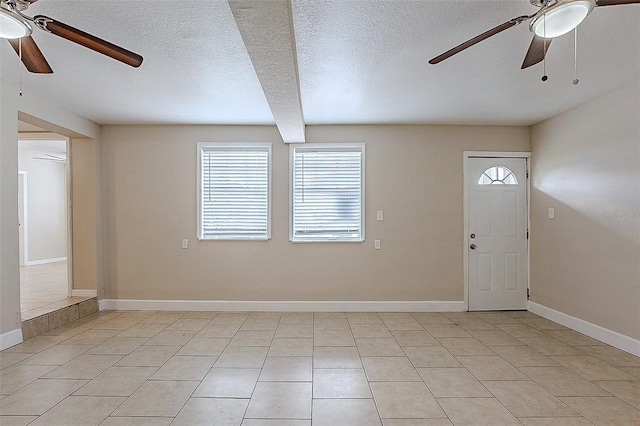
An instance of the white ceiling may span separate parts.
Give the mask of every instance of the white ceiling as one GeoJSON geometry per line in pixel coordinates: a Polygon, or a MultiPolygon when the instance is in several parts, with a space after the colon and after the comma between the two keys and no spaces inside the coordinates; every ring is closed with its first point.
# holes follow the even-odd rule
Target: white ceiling
{"type": "MultiPolygon", "coordinates": [[[[640,5],[597,8],[579,28],[578,61],[580,84],[573,87],[573,35],[555,39],[547,57],[548,82],[541,82],[542,65],[519,70],[531,37],[527,24],[518,25],[437,65],[428,64],[429,59],[477,34],[517,16],[533,13],[536,9],[526,0],[292,0],[291,10],[297,56],[302,109],[305,124],[414,123],[441,123],[530,125],[617,88],[640,75],[640,5]]],[[[34,37],[54,70],[54,75],[23,74],[23,91],[35,93],[101,124],[275,124],[275,120],[227,0],[39,0],[26,13],[47,15],[143,55],[142,67],[134,69],[67,41],[36,29],[34,37]]],[[[2,43],[2,61],[15,61],[15,67],[8,67],[11,78],[17,80],[18,60],[8,43],[2,43]]],[[[264,16],[264,26],[277,25],[282,20],[264,16]]]]}

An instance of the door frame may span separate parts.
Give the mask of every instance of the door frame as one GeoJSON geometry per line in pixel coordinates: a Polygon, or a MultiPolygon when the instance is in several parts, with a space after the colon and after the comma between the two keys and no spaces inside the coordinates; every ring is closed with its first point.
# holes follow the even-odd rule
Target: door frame
{"type": "Polygon", "coordinates": [[[19,181],[22,180],[22,191],[19,190],[18,196],[22,198],[22,217],[19,217],[19,231],[20,235],[19,238],[22,242],[19,248],[19,252],[20,266],[25,266],[28,262],[28,213],[27,194],[28,176],[27,171],[19,170],[18,173],[18,177],[19,181]]]}
{"type": "MultiPolygon", "coordinates": [[[[73,266],[73,236],[72,232],[73,228],[73,205],[71,155],[71,138],[51,132],[47,131],[42,133],[26,132],[19,133],[17,141],[24,140],[46,140],[65,141],[66,148],[66,161],[64,165],[65,185],[66,221],[67,230],[66,235],[66,245],[67,279],[68,285],[67,289],[68,297],[72,297],[74,285],[73,266]]],[[[24,174],[25,181],[24,190],[24,205],[25,223],[27,223],[27,206],[26,202],[27,198],[27,172],[19,170],[19,174],[24,174]]],[[[25,226],[25,241],[24,245],[25,249],[25,265],[27,266],[28,249],[27,232],[28,228],[25,226]]]]}
{"type": "Polygon", "coordinates": [[[74,282],[73,269],[73,208],[72,175],[72,169],[71,165],[72,159],[72,152],[71,139],[66,136],[66,151],[65,174],[66,198],[67,231],[66,249],[67,260],[68,294],[68,298],[73,297],[74,282]]]}
{"type": "Polygon", "coordinates": [[[529,232],[529,237],[527,240],[527,251],[526,255],[527,261],[527,292],[529,292],[530,280],[530,237],[531,233],[530,206],[530,197],[531,193],[530,182],[530,174],[531,152],[490,151],[463,151],[463,244],[462,248],[463,252],[463,275],[464,297],[465,311],[469,311],[469,260],[468,256],[469,236],[468,213],[469,215],[469,193],[467,183],[469,160],[472,158],[525,158],[526,180],[526,200],[527,228],[529,232]]]}

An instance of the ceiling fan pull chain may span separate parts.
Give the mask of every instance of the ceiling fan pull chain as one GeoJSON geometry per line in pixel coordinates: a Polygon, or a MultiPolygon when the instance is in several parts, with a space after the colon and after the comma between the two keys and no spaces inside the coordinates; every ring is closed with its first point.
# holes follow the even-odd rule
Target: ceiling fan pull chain
{"type": "Polygon", "coordinates": [[[18,39],[19,53],[19,96],[22,96],[22,38],[18,39]]]}
{"type": "Polygon", "coordinates": [[[577,43],[578,45],[577,39],[578,35],[577,34],[577,27],[575,27],[574,32],[574,79],[572,82],[573,85],[577,85],[579,82],[579,80],[577,76],[577,43]]]}
{"type": "Polygon", "coordinates": [[[546,27],[546,14],[544,14],[543,19],[543,75],[541,79],[544,82],[548,80],[548,76],[546,74],[546,54],[547,48],[546,27]]]}

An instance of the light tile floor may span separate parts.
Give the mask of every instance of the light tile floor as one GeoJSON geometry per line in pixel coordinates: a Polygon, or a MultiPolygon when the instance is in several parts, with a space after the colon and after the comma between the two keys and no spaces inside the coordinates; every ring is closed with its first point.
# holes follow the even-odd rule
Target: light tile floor
{"type": "Polygon", "coordinates": [[[89,299],[88,297],[68,297],[68,263],[65,261],[38,265],[20,267],[21,316],[23,321],[37,317],[80,302],[89,299]]]}
{"type": "Polygon", "coordinates": [[[113,311],[94,314],[0,352],[0,423],[4,425],[176,425],[313,426],[508,425],[640,425],[640,359],[528,312],[450,313],[246,313],[113,311]]]}

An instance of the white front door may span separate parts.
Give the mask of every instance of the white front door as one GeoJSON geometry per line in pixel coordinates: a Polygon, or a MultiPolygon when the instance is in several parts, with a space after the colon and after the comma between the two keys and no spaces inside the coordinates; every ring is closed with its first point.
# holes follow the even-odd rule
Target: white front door
{"type": "Polygon", "coordinates": [[[468,280],[469,310],[513,310],[526,309],[528,280],[527,203],[526,158],[476,158],[470,157],[467,164],[466,183],[468,191],[468,242],[467,246],[468,260],[468,280]]]}

